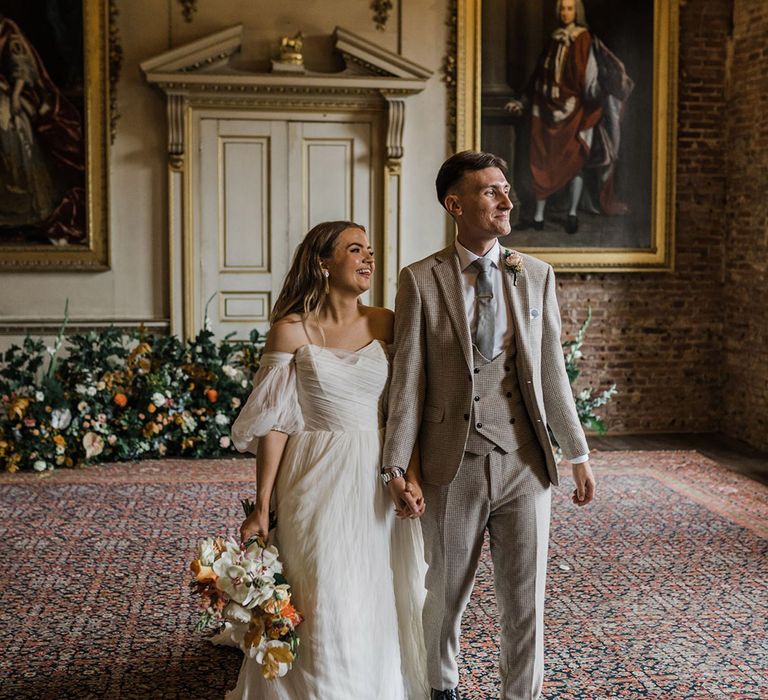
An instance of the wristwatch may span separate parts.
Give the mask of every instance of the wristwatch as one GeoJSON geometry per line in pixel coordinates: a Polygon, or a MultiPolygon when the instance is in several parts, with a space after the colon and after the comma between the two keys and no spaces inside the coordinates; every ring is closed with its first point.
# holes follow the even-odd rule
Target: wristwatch
{"type": "Polygon", "coordinates": [[[399,478],[404,476],[405,474],[404,470],[398,467],[393,467],[387,469],[381,473],[381,479],[384,485],[386,485],[394,479],[399,478]]]}

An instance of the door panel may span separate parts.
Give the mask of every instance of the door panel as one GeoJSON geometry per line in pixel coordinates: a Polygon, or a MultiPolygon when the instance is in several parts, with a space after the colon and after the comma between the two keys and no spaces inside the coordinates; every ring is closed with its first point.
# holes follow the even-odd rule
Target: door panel
{"type": "Polygon", "coordinates": [[[234,332],[233,339],[246,340],[252,328],[267,331],[269,312],[277,297],[295,249],[309,228],[324,220],[351,219],[369,228],[371,220],[371,123],[364,122],[303,122],[275,119],[227,119],[202,117],[200,121],[199,180],[199,217],[194,241],[196,298],[201,324],[206,303],[212,330],[219,338],[234,332]]]}

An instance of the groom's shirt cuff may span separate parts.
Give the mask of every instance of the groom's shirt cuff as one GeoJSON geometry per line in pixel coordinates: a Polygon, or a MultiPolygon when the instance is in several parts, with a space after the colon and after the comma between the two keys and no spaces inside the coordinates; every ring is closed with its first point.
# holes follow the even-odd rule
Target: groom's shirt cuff
{"type": "Polygon", "coordinates": [[[583,454],[568,460],[573,464],[578,464],[586,462],[589,460],[589,454],[583,454]]]}

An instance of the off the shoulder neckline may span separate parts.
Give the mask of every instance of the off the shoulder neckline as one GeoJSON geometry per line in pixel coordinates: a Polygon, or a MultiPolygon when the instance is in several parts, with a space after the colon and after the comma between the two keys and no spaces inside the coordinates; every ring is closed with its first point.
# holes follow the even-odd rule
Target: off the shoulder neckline
{"type": "Polygon", "coordinates": [[[315,348],[319,350],[325,350],[335,354],[341,353],[345,354],[354,355],[361,354],[369,348],[378,345],[383,349],[385,349],[387,345],[384,341],[375,338],[362,347],[356,350],[350,350],[342,348],[322,346],[312,343],[308,343],[299,347],[295,351],[296,354],[305,349],[315,348]]]}

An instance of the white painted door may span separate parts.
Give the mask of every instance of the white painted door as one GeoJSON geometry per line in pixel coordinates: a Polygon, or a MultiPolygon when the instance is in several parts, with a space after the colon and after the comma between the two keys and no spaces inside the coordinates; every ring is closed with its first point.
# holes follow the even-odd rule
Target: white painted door
{"type": "Polygon", "coordinates": [[[292,121],[288,119],[225,119],[212,115],[199,120],[200,147],[198,187],[199,219],[194,235],[196,304],[202,321],[206,303],[212,331],[220,338],[234,333],[233,339],[246,340],[254,327],[263,333],[268,327],[268,315],[281,287],[295,249],[307,231],[318,222],[334,219],[354,220],[370,230],[373,214],[371,151],[372,124],[368,122],[324,121],[292,121]]]}

